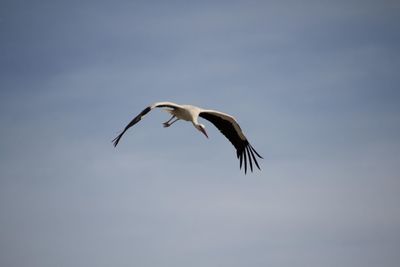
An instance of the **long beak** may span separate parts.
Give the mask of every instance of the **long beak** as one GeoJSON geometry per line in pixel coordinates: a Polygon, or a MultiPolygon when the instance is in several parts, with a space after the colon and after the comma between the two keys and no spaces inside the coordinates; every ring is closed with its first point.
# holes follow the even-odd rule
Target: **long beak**
{"type": "Polygon", "coordinates": [[[208,138],[209,138],[205,130],[206,129],[200,128],[200,131],[208,138]]]}

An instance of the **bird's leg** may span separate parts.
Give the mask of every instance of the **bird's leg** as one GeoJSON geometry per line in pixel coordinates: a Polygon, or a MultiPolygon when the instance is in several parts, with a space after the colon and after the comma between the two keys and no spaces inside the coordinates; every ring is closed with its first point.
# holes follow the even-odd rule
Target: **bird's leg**
{"type": "Polygon", "coordinates": [[[170,123],[169,122],[169,126],[170,126],[177,121],[181,119],[177,118],[175,119],[177,120],[175,120],[170,123]]]}
{"type": "Polygon", "coordinates": [[[164,128],[171,126],[172,124],[179,120],[179,118],[176,118],[175,120],[170,123],[164,122],[166,123],[163,123],[164,128]]]}
{"type": "MultiPolygon", "coordinates": [[[[171,124],[170,121],[175,118],[175,115],[173,115],[169,120],[163,123],[164,128],[165,127],[170,127],[168,126],[172,125],[173,121],[171,124]]],[[[175,119],[174,123],[176,121],[175,119]]]]}

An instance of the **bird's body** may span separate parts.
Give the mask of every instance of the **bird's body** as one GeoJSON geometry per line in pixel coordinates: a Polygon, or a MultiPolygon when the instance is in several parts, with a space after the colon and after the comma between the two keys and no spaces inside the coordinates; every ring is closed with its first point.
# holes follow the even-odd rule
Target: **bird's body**
{"type": "Polygon", "coordinates": [[[235,118],[228,114],[213,110],[207,110],[191,105],[180,105],[170,102],[157,102],[147,107],[129,123],[119,135],[113,140],[114,146],[117,146],[122,136],[127,130],[138,122],[150,111],[155,108],[167,108],[164,110],[173,116],[167,122],[163,123],[164,127],[168,127],[179,120],[190,121],[198,131],[199,130],[208,138],[204,125],[198,122],[199,117],[206,119],[216,126],[221,132],[235,147],[237,152],[237,156],[240,160],[240,169],[244,158],[244,162],[245,174],[247,171],[247,161],[249,162],[251,171],[253,171],[252,160],[260,170],[260,168],[257,161],[255,155],[262,158],[250,144],[241,129],[235,118]],[[175,120],[171,122],[175,118],[175,120]]]}
{"type": "Polygon", "coordinates": [[[201,110],[201,109],[195,106],[189,105],[182,105],[179,107],[174,108],[176,109],[167,109],[165,110],[178,118],[182,120],[188,121],[192,121],[193,122],[198,116],[201,110]]]}

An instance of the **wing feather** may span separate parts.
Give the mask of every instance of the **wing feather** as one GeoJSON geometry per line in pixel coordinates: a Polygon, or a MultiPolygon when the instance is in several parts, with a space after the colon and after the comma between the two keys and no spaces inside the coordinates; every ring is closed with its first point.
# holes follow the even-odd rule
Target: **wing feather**
{"type": "Polygon", "coordinates": [[[240,127],[235,118],[227,114],[218,111],[210,110],[204,110],[198,114],[199,116],[211,122],[214,126],[218,128],[223,135],[229,140],[236,149],[237,155],[240,161],[240,168],[242,167],[243,159],[244,157],[244,168],[245,174],[247,171],[247,162],[249,162],[250,170],[253,171],[252,160],[254,162],[258,169],[260,169],[259,165],[253,153],[254,151],[258,157],[262,158],[254,149],[250,144],[247,139],[244,135],[240,127]]]}
{"type": "Polygon", "coordinates": [[[148,113],[153,109],[156,108],[166,107],[174,109],[180,108],[181,106],[171,102],[157,102],[147,107],[135,117],[133,118],[119,135],[112,140],[114,146],[115,148],[118,144],[121,138],[128,129],[133,126],[137,123],[148,113]]]}

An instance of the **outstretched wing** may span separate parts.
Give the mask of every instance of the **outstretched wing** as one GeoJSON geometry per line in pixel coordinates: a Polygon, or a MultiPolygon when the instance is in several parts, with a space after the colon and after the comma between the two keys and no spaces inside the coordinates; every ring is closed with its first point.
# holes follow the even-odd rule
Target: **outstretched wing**
{"type": "Polygon", "coordinates": [[[176,108],[180,108],[181,106],[171,102],[157,102],[147,107],[141,112],[133,119],[132,119],[120,134],[115,138],[112,141],[115,147],[117,146],[120,140],[123,135],[129,128],[133,126],[137,123],[148,113],[153,109],[156,108],[166,107],[176,109],[176,108]]]}
{"type": "Polygon", "coordinates": [[[236,148],[237,156],[240,160],[240,169],[244,159],[244,166],[245,174],[247,171],[247,161],[249,162],[250,168],[253,172],[253,160],[258,169],[260,168],[255,156],[256,155],[260,158],[262,158],[250,144],[241,129],[235,118],[227,114],[218,111],[210,110],[204,110],[198,115],[201,117],[209,121],[217,127],[220,131],[233,145],[236,148]]]}

